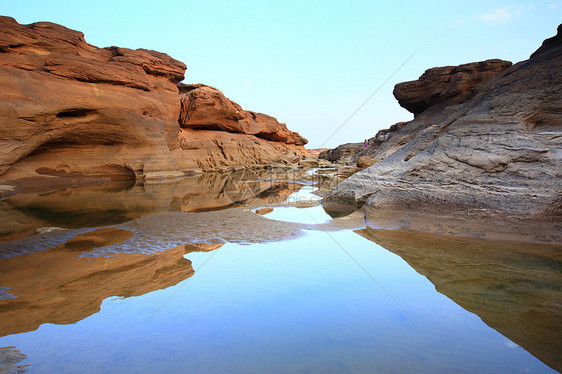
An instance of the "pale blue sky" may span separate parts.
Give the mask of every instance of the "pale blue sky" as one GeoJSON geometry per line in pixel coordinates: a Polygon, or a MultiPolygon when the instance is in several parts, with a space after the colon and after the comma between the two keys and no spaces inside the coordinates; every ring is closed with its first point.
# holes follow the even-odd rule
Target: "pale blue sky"
{"type": "Polygon", "coordinates": [[[408,112],[399,107],[392,95],[392,89],[396,83],[415,79],[430,67],[458,64],[492,58],[501,58],[516,62],[527,58],[546,38],[555,34],[557,25],[562,21],[562,0],[506,2],[489,0],[455,1],[204,1],[52,1],[0,0],[0,14],[14,17],[20,23],[50,21],[84,32],[88,42],[100,47],[116,45],[131,48],[145,48],[158,50],[186,63],[188,67],[185,82],[210,84],[221,90],[231,99],[248,109],[272,115],[309,139],[309,147],[334,146],[345,142],[360,141],[397,122],[412,118],[408,112]],[[322,143],[414,52],[414,57],[326,144],[322,143]]]}

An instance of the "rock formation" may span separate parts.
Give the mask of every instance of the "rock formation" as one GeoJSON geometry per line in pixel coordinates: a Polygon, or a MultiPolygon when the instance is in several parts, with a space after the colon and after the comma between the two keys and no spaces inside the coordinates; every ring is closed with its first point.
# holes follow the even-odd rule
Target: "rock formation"
{"type": "Polygon", "coordinates": [[[185,170],[199,169],[203,170],[212,169],[227,169],[243,165],[281,163],[287,164],[296,162],[304,155],[303,145],[308,141],[297,133],[289,131],[285,124],[281,124],[273,117],[263,114],[243,110],[238,104],[229,100],[218,90],[212,87],[199,84],[195,85],[180,84],[181,109],[179,119],[181,130],[179,136],[180,148],[174,152],[177,162],[185,170]]]}
{"type": "Polygon", "coordinates": [[[400,105],[415,115],[421,113],[428,108],[438,103],[447,101],[450,104],[463,102],[472,97],[478,91],[474,88],[479,84],[495,76],[511,66],[512,62],[495,59],[454,66],[439,67],[426,70],[418,80],[414,81],[397,84],[394,89],[393,93],[400,105]]]}
{"type": "Polygon", "coordinates": [[[303,147],[306,140],[269,116],[243,110],[217,90],[203,85],[186,85],[178,83],[184,79],[185,65],[163,53],[142,49],[134,50],[116,47],[100,48],[87,44],[83,34],[52,23],[41,22],[22,26],[10,17],[0,17],[0,122],[0,181],[19,186],[30,184],[89,184],[109,179],[153,179],[183,176],[185,172],[239,167],[277,162],[293,162],[307,154],[303,147]]]}
{"type": "Polygon", "coordinates": [[[308,153],[310,157],[315,158],[319,158],[319,156],[322,152],[330,150],[330,148],[318,148],[316,149],[307,149],[307,153],[308,153]]]}
{"type": "Polygon", "coordinates": [[[333,149],[330,149],[320,152],[318,158],[327,160],[333,162],[351,159],[355,155],[363,149],[364,145],[363,143],[347,143],[339,146],[333,149]]]}
{"type": "Polygon", "coordinates": [[[562,109],[562,76],[559,69],[562,64],[562,47],[559,36],[546,43],[530,59],[509,67],[509,63],[496,60],[464,65],[458,68],[441,68],[428,70],[419,81],[398,85],[394,92],[401,103],[415,114],[415,120],[402,125],[386,139],[372,148],[369,155],[379,162],[341,183],[324,200],[323,205],[327,210],[338,211],[364,206],[367,216],[381,226],[392,225],[457,235],[485,236],[495,230],[500,237],[544,242],[561,241],[562,195],[562,139],[561,135],[562,109]],[[435,74],[439,78],[434,88],[428,79],[435,74]],[[445,70],[451,77],[441,79],[445,70]],[[435,219],[428,219],[433,214],[435,219]]]}
{"type": "Polygon", "coordinates": [[[273,117],[263,114],[244,110],[236,103],[229,100],[216,88],[200,84],[194,85],[180,84],[181,110],[179,121],[181,128],[201,129],[253,135],[262,139],[290,144],[303,145],[308,142],[297,133],[289,131],[285,124],[281,124],[273,117]]]}

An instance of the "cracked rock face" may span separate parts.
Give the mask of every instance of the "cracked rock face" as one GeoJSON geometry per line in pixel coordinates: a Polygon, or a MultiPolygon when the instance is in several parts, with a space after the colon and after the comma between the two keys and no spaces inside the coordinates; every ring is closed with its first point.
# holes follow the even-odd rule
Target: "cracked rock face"
{"type": "MultiPolygon", "coordinates": [[[[370,219],[392,225],[462,235],[462,231],[452,226],[475,224],[471,236],[485,236],[487,231],[500,230],[507,239],[513,234],[526,236],[531,241],[561,241],[562,209],[562,77],[559,70],[562,65],[562,46],[558,43],[547,43],[548,49],[541,48],[540,53],[503,71],[475,87],[476,91],[470,99],[460,102],[458,94],[419,111],[414,120],[403,125],[386,140],[372,150],[369,155],[380,162],[354,175],[336,187],[323,202],[325,209],[337,211],[346,206],[364,207],[370,219]],[[436,221],[429,222],[432,214],[436,221]],[[521,222],[529,222],[522,228],[521,222]]],[[[423,102],[429,105],[426,94],[422,92],[419,98],[412,97],[410,102],[423,102]]],[[[423,77],[416,83],[406,83],[407,87],[420,87],[426,84],[423,77]]]]}

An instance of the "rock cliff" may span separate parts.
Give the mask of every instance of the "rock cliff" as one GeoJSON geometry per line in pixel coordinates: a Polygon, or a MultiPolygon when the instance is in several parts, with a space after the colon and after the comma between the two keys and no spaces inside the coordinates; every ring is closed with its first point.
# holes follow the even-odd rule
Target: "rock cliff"
{"type": "Polygon", "coordinates": [[[512,66],[507,62],[497,60],[429,70],[418,81],[396,85],[395,94],[400,103],[415,114],[415,119],[398,127],[357,155],[367,154],[379,162],[339,184],[323,202],[324,208],[335,212],[362,206],[374,226],[397,226],[443,233],[486,237],[493,230],[502,238],[549,242],[561,241],[562,199],[562,76],[559,69],[562,64],[562,46],[559,35],[544,44],[530,59],[512,66]]]}
{"type": "Polygon", "coordinates": [[[134,50],[116,47],[99,48],[87,43],[83,34],[56,24],[43,22],[22,26],[10,17],[0,17],[0,122],[0,182],[19,186],[27,184],[82,183],[87,184],[109,179],[154,179],[182,176],[187,172],[299,160],[306,153],[303,146],[307,141],[270,116],[243,110],[217,90],[203,85],[186,85],[179,83],[184,79],[185,65],[163,53],[142,49],[134,50]]]}

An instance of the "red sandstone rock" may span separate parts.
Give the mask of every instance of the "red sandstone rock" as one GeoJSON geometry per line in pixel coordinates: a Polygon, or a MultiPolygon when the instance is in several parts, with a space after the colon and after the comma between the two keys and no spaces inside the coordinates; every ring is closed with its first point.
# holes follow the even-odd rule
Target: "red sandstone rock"
{"type": "Polygon", "coordinates": [[[236,103],[229,100],[216,88],[200,84],[196,85],[180,84],[182,108],[179,121],[181,126],[194,129],[201,129],[225,131],[253,135],[268,140],[289,144],[304,145],[308,141],[297,133],[288,130],[285,124],[280,123],[273,117],[260,113],[244,110],[236,103]]]}
{"type": "Polygon", "coordinates": [[[306,153],[302,146],[307,141],[269,116],[245,111],[217,90],[207,86],[178,84],[184,77],[185,65],[163,53],[143,49],[135,50],[120,47],[98,48],[87,43],[82,33],[52,23],[42,22],[22,26],[10,17],[0,17],[0,122],[0,181],[16,185],[39,178],[43,184],[89,182],[93,179],[160,178],[183,176],[186,171],[279,162],[285,158],[299,158],[306,153]]]}

